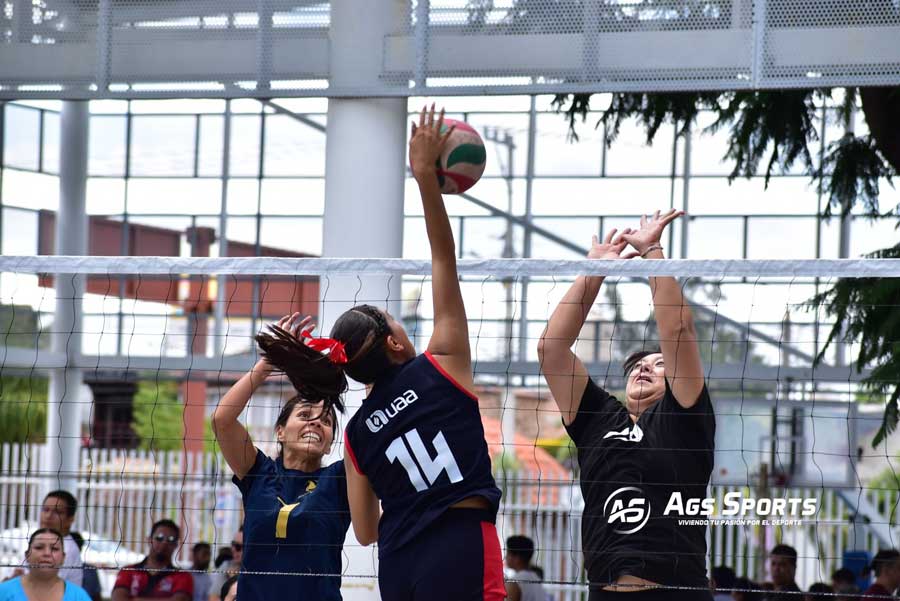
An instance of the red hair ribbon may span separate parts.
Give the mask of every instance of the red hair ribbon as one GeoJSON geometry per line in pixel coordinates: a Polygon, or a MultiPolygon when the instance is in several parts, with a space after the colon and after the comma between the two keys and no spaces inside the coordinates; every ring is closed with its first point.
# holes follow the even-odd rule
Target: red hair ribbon
{"type": "Polygon", "coordinates": [[[302,337],[308,339],[307,346],[322,353],[327,352],[327,357],[332,363],[342,365],[348,362],[344,344],[340,341],[335,339],[322,337],[315,337],[311,335],[312,328],[301,332],[302,337]]]}

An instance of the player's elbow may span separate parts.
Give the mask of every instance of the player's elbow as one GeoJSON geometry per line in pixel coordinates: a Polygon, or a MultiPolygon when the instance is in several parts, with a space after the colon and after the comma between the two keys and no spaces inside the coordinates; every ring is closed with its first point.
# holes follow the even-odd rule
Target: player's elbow
{"type": "Polygon", "coordinates": [[[551,334],[546,329],[542,334],[538,341],[537,347],[538,359],[542,362],[561,353],[567,353],[571,352],[571,342],[551,334]]]}
{"type": "Polygon", "coordinates": [[[539,360],[543,362],[546,356],[553,351],[554,347],[559,345],[549,336],[547,330],[544,331],[538,341],[537,350],[539,360]]]}
{"type": "Polygon", "coordinates": [[[215,438],[220,439],[221,435],[226,431],[228,427],[234,420],[227,418],[219,405],[213,411],[210,420],[210,425],[215,438]]]}
{"type": "Polygon", "coordinates": [[[354,523],[353,526],[354,533],[359,543],[363,546],[368,546],[374,544],[378,540],[377,531],[377,526],[373,528],[371,525],[354,523]]]}

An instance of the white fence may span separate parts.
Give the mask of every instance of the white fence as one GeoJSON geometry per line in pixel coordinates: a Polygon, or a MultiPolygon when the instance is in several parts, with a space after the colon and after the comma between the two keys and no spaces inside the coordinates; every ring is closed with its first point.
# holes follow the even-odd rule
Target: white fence
{"type": "MultiPolygon", "coordinates": [[[[146,552],[149,529],[154,521],[165,517],[182,524],[184,544],[177,557],[186,561],[189,546],[201,540],[210,542],[215,548],[228,545],[242,518],[239,495],[231,481],[231,473],[220,456],[210,453],[186,456],[177,451],[161,452],[82,449],[77,495],[80,505],[74,527],[92,541],[94,562],[112,569],[130,562],[146,552]]],[[[880,547],[897,545],[889,539],[896,534],[892,520],[898,500],[896,491],[853,490],[852,494],[875,509],[866,526],[855,529],[849,520],[854,511],[834,489],[812,488],[804,489],[772,489],[770,497],[810,497],[818,499],[818,514],[800,526],[716,526],[710,528],[710,565],[727,565],[752,578],[765,576],[761,550],[782,541],[799,549],[798,582],[804,587],[817,580],[828,581],[832,571],[840,566],[843,549],[863,549],[873,553],[880,547]]],[[[532,537],[538,550],[534,562],[544,569],[546,587],[560,599],[571,601],[585,596],[581,549],[581,498],[577,479],[551,481],[537,473],[505,472],[497,477],[504,494],[497,528],[502,539],[517,533],[532,537]]],[[[38,522],[41,501],[50,484],[49,475],[41,471],[44,445],[4,445],[0,446],[0,553],[6,566],[19,562],[28,527],[38,522]]],[[[750,496],[752,491],[735,487],[713,487],[711,494],[719,499],[732,490],[750,496]]]]}

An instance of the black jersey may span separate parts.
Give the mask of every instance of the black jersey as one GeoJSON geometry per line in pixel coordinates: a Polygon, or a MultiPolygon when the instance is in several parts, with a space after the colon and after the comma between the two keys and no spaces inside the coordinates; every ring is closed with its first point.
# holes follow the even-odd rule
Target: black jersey
{"type": "Polygon", "coordinates": [[[468,497],[482,496],[490,503],[492,515],[496,514],[501,494],[493,478],[490,459],[476,397],[462,387],[427,352],[391,370],[376,382],[373,391],[347,425],[345,439],[347,455],[358,472],[366,476],[382,505],[383,513],[379,522],[379,554],[385,554],[402,546],[424,530],[452,505],[468,497]]]}
{"type": "Polygon", "coordinates": [[[633,422],[622,403],[589,380],[583,395],[576,418],[567,428],[577,448],[582,491],[585,502],[582,526],[583,551],[589,581],[600,586],[616,581],[619,576],[632,575],[661,584],[705,587],[708,582],[706,571],[706,525],[679,525],[679,514],[663,515],[671,495],[678,492],[686,504],[688,498],[705,498],[714,460],[715,419],[708,392],[705,385],[695,406],[685,409],[678,404],[667,383],[664,397],[633,422]]]}

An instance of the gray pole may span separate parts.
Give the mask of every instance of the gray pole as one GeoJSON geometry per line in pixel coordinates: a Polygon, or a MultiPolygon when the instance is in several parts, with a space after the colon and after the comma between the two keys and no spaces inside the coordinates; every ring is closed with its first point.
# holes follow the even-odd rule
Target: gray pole
{"type": "MultiPolygon", "coordinates": [[[[524,219],[529,224],[532,219],[532,200],[536,141],[536,96],[532,95],[530,99],[528,137],[526,155],[526,167],[525,212],[524,219]]],[[[528,356],[527,346],[529,341],[528,336],[528,324],[527,301],[528,285],[529,281],[527,277],[523,277],[520,286],[520,318],[518,356],[518,361],[526,361],[528,356]]],[[[531,258],[532,229],[525,227],[523,234],[523,243],[522,258],[531,258]]],[[[521,382],[524,386],[524,375],[521,382]]]]}
{"type": "MultiPolygon", "coordinates": [[[[87,101],[64,101],[60,121],[60,201],[56,224],[56,255],[88,255],[88,222],[85,210],[89,127],[89,107],[87,101]]],[[[50,371],[47,419],[47,438],[46,485],[51,488],[61,488],[76,494],[77,477],[80,460],[82,370],[67,367],[50,371]]],[[[75,357],[81,352],[82,304],[85,288],[85,277],[80,275],[57,275],[55,279],[56,304],[51,336],[52,352],[65,353],[67,365],[74,364],[75,357]]]]}
{"type": "MultiPolygon", "coordinates": [[[[403,248],[404,205],[408,125],[406,98],[362,98],[330,97],[328,101],[322,255],[326,257],[401,257],[403,248]]],[[[382,71],[385,36],[409,26],[409,0],[331,0],[330,40],[331,87],[338,89],[378,83],[382,71]]],[[[327,335],[339,315],[354,305],[364,303],[385,307],[395,316],[400,317],[401,278],[378,276],[325,276],[320,278],[320,302],[317,323],[323,335],[327,335]]],[[[373,565],[365,575],[373,579],[356,579],[352,588],[345,587],[342,593],[344,601],[360,601],[369,598],[365,587],[377,587],[373,565]]],[[[371,565],[372,552],[356,543],[351,528],[344,551],[351,565],[371,565]]],[[[348,418],[359,408],[365,392],[361,385],[351,382],[351,389],[345,396],[348,418]]],[[[337,437],[332,453],[340,453],[343,440],[337,437]]]]}
{"type": "MultiPolygon", "coordinates": [[[[220,207],[218,239],[219,239],[219,257],[225,257],[229,256],[227,232],[227,212],[228,186],[230,175],[231,109],[231,99],[226,100],[224,116],[223,133],[222,173],[221,178],[222,183],[220,207]]],[[[225,342],[223,330],[226,317],[226,289],[228,281],[228,276],[220,275],[217,280],[216,301],[214,311],[214,342],[215,354],[225,357],[225,342]]]]}

